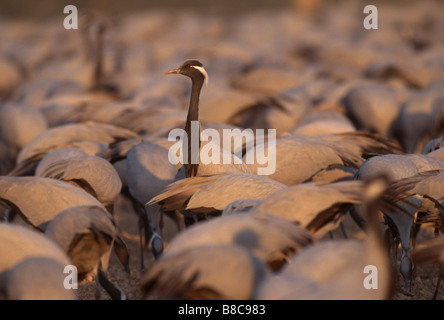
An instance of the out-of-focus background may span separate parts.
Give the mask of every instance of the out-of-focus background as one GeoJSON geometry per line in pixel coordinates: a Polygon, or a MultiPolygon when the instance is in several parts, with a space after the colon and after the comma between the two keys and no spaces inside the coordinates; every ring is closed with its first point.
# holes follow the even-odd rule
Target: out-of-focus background
{"type": "MultiPolygon", "coordinates": [[[[0,16],[11,18],[20,18],[43,19],[50,18],[59,15],[62,7],[69,4],[78,6],[80,8],[93,8],[111,14],[118,14],[136,12],[143,10],[191,10],[205,13],[212,12],[218,14],[236,14],[261,10],[285,10],[294,8],[300,10],[313,12],[326,7],[333,7],[339,5],[344,2],[361,2],[361,4],[386,5],[388,2],[391,5],[409,5],[420,2],[413,0],[393,0],[389,1],[379,0],[369,1],[359,0],[355,1],[343,0],[281,0],[277,1],[269,0],[250,0],[238,1],[234,0],[218,1],[194,0],[183,1],[177,0],[130,0],[126,1],[116,0],[103,1],[73,0],[68,1],[46,0],[39,1],[38,4],[31,0],[3,0],[0,4],[0,16]]],[[[432,0],[438,2],[440,0],[432,0]]]]}
{"type": "MultiPolygon", "coordinates": [[[[60,8],[68,4],[75,5],[81,8],[94,8],[104,12],[117,14],[133,12],[143,10],[155,10],[159,9],[176,10],[196,10],[204,12],[212,12],[221,14],[253,11],[259,9],[279,9],[291,7],[293,1],[289,0],[271,1],[273,0],[239,1],[234,0],[220,1],[190,0],[186,1],[172,0],[166,0],[162,1],[154,0],[137,0],[123,1],[119,0],[101,1],[75,0],[67,1],[47,0],[39,1],[38,5],[34,1],[24,0],[15,1],[11,0],[4,0],[0,5],[1,15],[17,18],[20,17],[39,19],[53,17],[60,14],[60,8]]],[[[310,6],[309,2],[316,3],[320,1],[304,1],[310,6]]]]}

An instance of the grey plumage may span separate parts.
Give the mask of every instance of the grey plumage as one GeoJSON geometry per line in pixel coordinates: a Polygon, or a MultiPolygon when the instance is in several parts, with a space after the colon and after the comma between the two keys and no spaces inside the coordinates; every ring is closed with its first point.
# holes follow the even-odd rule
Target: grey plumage
{"type": "Polygon", "coordinates": [[[424,155],[418,154],[396,155],[389,154],[373,157],[365,161],[358,171],[357,176],[358,179],[370,179],[381,174],[385,174],[391,181],[400,185],[407,183],[416,184],[407,203],[402,203],[400,206],[404,209],[400,210],[409,213],[405,214],[398,212],[393,212],[382,210],[385,216],[389,220],[393,235],[398,234],[402,249],[402,253],[400,271],[404,278],[406,290],[410,292],[413,273],[413,267],[410,256],[411,243],[415,221],[415,214],[417,210],[421,205],[423,201],[422,196],[414,196],[415,193],[422,195],[427,194],[432,197],[437,196],[440,192],[440,188],[433,192],[428,188],[431,179],[427,178],[434,173],[424,174],[424,172],[432,170],[438,170],[444,168],[444,162],[438,159],[424,155]]]}
{"type": "Polygon", "coordinates": [[[249,211],[252,212],[260,212],[288,219],[296,222],[311,232],[316,238],[320,239],[328,232],[338,227],[344,216],[353,205],[359,205],[363,204],[362,192],[368,185],[363,181],[344,181],[335,183],[317,182],[311,182],[294,185],[271,195],[254,205],[249,211]]]}
{"type": "Polygon", "coordinates": [[[114,246],[123,266],[127,269],[129,268],[129,257],[126,245],[117,229],[115,221],[109,213],[101,207],[93,206],[79,206],[70,208],[61,212],[50,221],[45,231],[45,235],[59,245],[68,255],[73,263],[77,268],[80,281],[92,276],[96,277],[99,272],[106,273],[109,263],[110,255],[114,246]]]}
{"type": "Polygon", "coordinates": [[[68,182],[83,189],[92,195],[112,212],[113,205],[121,190],[122,184],[118,174],[112,165],[106,160],[97,156],[92,156],[79,149],[72,148],[70,149],[58,149],[50,152],[40,161],[35,174],[37,176],[53,178],[68,182]]]}
{"type": "Polygon", "coordinates": [[[6,272],[0,275],[0,290],[8,300],[73,300],[77,299],[74,288],[68,289],[63,285],[68,274],[64,272],[66,266],[53,259],[41,257],[31,257],[18,263],[12,268],[6,272]]]}
{"type": "Polygon", "coordinates": [[[68,292],[63,286],[63,278],[67,275],[63,275],[64,267],[72,264],[71,260],[61,249],[58,245],[40,233],[23,227],[11,224],[0,223],[0,270],[0,291],[4,294],[6,298],[17,299],[49,299],[57,297],[59,299],[75,299],[75,295],[71,292],[68,292]],[[49,289],[42,291],[43,288],[49,289]]]}
{"type": "Polygon", "coordinates": [[[47,153],[55,149],[75,147],[86,142],[89,148],[91,144],[109,144],[118,141],[133,138],[137,138],[138,135],[133,131],[109,124],[86,121],[88,122],[61,125],[44,131],[29,142],[21,149],[16,160],[16,167],[8,175],[19,175],[28,174],[34,170],[37,163],[47,153]]]}
{"type": "Polygon", "coordinates": [[[0,178],[0,200],[12,208],[28,223],[34,227],[44,230],[46,224],[59,213],[68,208],[81,205],[95,205],[103,207],[99,201],[91,195],[85,191],[66,182],[44,177],[8,177],[4,176],[0,178]]]}
{"type": "Polygon", "coordinates": [[[19,262],[30,256],[41,256],[54,259],[64,265],[69,265],[71,262],[67,255],[52,241],[35,231],[19,226],[11,224],[0,223],[0,255],[3,257],[0,260],[0,272],[1,272],[10,268],[19,262]]]}
{"type": "MultiPolygon", "coordinates": [[[[129,192],[135,202],[134,207],[139,216],[139,230],[144,222],[145,236],[145,242],[150,242],[153,253],[156,257],[163,251],[163,243],[160,248],[155,242],[162,242],[163,240],[159,234],[158,222],[161,209],[158,204],[146,205],[147,202],[169,184],[173,182],[177,171],[175,166],[168,161],[168,150],[160,145],[147,141],[136,145],[131,148],[127,155],[126,162],[126,174],[129,192]]],[[[143,267],[143,253],[141,253],[142,265],[143,267]]]]}
{"type": "Polygon", "coordinates": [[[194,246],[175,253],[164,256],[155,262],[142,277],[141,285],[145,295],[153,294],[156,299],[211,299],[231,299],[242,300],[251,299],[259,283],[269,272],[261,261],[246,250],[237,246],[216,244],[207,244],[209,245],[194,246]]]}
{"type": "Polygon", "coordinates": [[[389,184],[386,179],[378,179],[369,183],[367,187],[362,190],[361,197],[365,201],[366,215],[369,222],[367,228],[367,235],[364,241],[353,239],[348,240],[322,241],[315,243],[304,248],[296,255],[279,271],[276,277],[265,279],[257,293],[257,299],[365,299],[386,299],[390,296],[393,284],[393,280],[388,252],[383,244],[377,214],[377,210],[382,194],[388,190],[389,184]],[[365,268],[369,264],[377,269],[377,290],[370,290],[365,287],[365,268]]]}
{"type": "Polygon", "coordinates": [[[167,256],[195,246],[213,244],[228,244],[240,246],[251,252],[262,261],[274,269],[279,269],[288,257],[313,241],[312,237],[308,231],[289,220],[260,213],[254,214],[227,215],[215,218],[207,222],[194,225],[186,229],[173,238],[164,253],[167,256]]]}
{"type": "Polygon", "coordinates": [[[208,213],[214,211],[221,211],[232,201],[245,198],[252,198],[261,199],[277,191],[287,188],[284,184],[266,177],[245,173],[217,173],[217,174],[198,176],[179,180],[167,186],[164,191],[157,195],[148,202],[148,204],[159,203],[167,211],[184,209],[196,212],[208,213]]]}

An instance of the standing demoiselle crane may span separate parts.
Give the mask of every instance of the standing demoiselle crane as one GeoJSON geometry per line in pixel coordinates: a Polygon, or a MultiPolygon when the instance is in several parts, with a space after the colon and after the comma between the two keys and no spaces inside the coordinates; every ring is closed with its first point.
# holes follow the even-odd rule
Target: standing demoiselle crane
{"type": "Polygon", "coordinates": [[[217,172],[245,172],[249,173],[250,169],[244,163],[238,164],[234,161],[234,156],[230,151],[220,147],[216,143],[213,149],[219,150],[220,154],[217,164],[212,162],[208,164],[201,161],[201,139],[200,135],[201,129],[200,124],[198,124],[198,132],[192,132],[193,122],[199,122],[199,100],[200,94],[204,81],[208,81],[208,75],[201,62],[194,60],[186,60],[179,68],[168,71],[166,74],[181,74],[189,77],[192,81],[191,95],[185,128],[186,137],[183,137],[188,140],[186,151],[187,156],[184,160],[185,177],[190,177],[205,174],[209,174],[217,172]],[[191,136],[198,134],[198,146],[192,146],[191,136]]]}

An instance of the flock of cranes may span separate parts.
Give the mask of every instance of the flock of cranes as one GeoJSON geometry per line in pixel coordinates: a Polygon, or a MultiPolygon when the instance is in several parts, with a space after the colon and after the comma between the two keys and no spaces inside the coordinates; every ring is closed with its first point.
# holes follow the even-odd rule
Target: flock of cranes
{"type": "MultiPolygon", "coordinates": [[[[23,27],[3,20],[0,35],[6,44],[0,48],[0,298],[11,299],[78,299],[77,291],[66,288],[66,266],[75,266],[79,284],[95,283],[95,298],[218,299],[393,299],[399,291],[408,298],[421,283],[415,282],[415,273],[422,264],[443,265],[444,206],[444,149],[441,111],[444,99],[444,50],[435,31],[444,25],[427,5],[415,21],[418,33],[429,31],[419,50],[413,37],[399,37],[396,27],[357,39],[356,34],[328,19],[324,23],[345,31],[342,40],[332,36],[301,14],[281,12],[233,17],[226,26],[223,18],[178,13],[172,24],[164,13],[133,15],[114,24],[92,11],[82,17],[79,33],[58,29],[55,23],[23,27]],[[217,142],[198,139],[197,149],[188,144],[184,165],[169,162],[169,152],[176,141],[168,140],[169,131],[180,127],[190,137],[193,121],[199,121],[199,130],[276,129],[276,140],[244,141],[241,157],[217,142]],[[116,257],[124,280],[135,269],[142,270],[136,286],[140,295],[129,294],[110,277],[109,267],[116,257]],[[264,163],[256,151],[253,163],[246,161],[255,148],[275,161],[275,170],[269,175],[260,175],[264,163]],[[209,143],[220,156],[220,162],[192,162],[209,143]],[[133,215],[138,234],[135,242],[119,222],[126,215],[133,215]],[[368,265],[377,270],[372,289],[363,285],[368,265]],[[129,246],[137,246],[139,265],[131,265],[129,246]],[[163,235],[166,222],[175,226],[174,235],[168,239],[163,235]],[[260,18],[274,21],[273,29],[262,25],[260,18]],[[387,58],[402,51],[402,56],[395,63],[387,58]],[[313,26],[313,33],[302,37],[300,31],[313,26]],[[190,46],[194,38],[207,45],[190,46]],[[435,22],[432,26],[420,24],[427,18],[435,22]],[[412,76],[409,61],[419,71],[412,76]],[[130,203],[123,212],[121,202],[130,203]]],[[[439,297],[440,271],[435,276],[434,297],[439,297]]],[[[394,23],[401,21],[393,12],[394,23]]]]}

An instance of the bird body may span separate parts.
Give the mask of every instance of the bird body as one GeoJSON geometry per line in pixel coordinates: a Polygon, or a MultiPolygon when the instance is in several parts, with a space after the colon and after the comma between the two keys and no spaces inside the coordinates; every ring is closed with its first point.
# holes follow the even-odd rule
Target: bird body
{"type": "Polygon", "coordinates": [[[232,201],[245,198],[261,199],[275,192],[287,188],[284,184],[278,182],[263,176],[244,173],[218,173],[216,174],[192,177],[179,180],[167,186],[164,191],[152,198],[148,204],[159,203],[167,211],[171,211],[183,209],[197,212],[208,213],[214,211],[221,211],[232,201]]]}
{"type": "Polygon", "coordinates": [[[423,90],[411,96],[409,100],[405,104],[400,113],[397,126],[397,132],[400,141],[407,153],[421,152],[429,139],[435,134],[434,130],[436,118],[437,118],[433,111],[434,106],[436,101],[443,98],[442,92],[443,84],[438,81],[429,84],[429,86],[423,90]]]}
{"type": "Polygon", "coordinates": [[[363,131],[376,132],[385,137],[391,137],[393,134],[393,129],[394,123],[400,111],[399,104],[394,93],[387,86],[374,83],[368,83],[355,86],[349,91],[344,98],[345,107],[348,115],[353,121],[358,129],[363,131]]]}
{"type": "Polygon", "coordinates": [[[337,133],[350,132],[356,131],[356,129],[350,120],[345,116],[339,113],[333,112],[313,112],[308,114],[303,118],[302,118],[292,130],[291,133],[293,135],[299,134],[311,136],[317,136],[327,134],[337,133]]]}
{"type": "Polygon", "coordinates": [[[144,141],[132,147],[127,154],[125,166],[126,170],[126,175],[129,192],[134,201],[133,205],[138,216],[139,220],[139,225],[142,266],[143,263],[142,229],[145,229],[145,244],[149,241],[155,258],[163,251],[163,240],[158,231],[159,215],[162,213],[159,204],[147,205],[145,204],[169,184],[173,182],[176,175],[176,166],[172,164],[168,161],[168,150],[162,146],[148,141],[144,141]]]}
{"type": "Polygon", "coordinates": [[[254,158],[254,162],[246,161],[253,174],[257,174],[259,169],[264,168],[268,166],[267,159],[275,159],[276,170],[268,177],[289,186],[306,181],[322,170],[335,166],[340,166],[345,165],[357,168],[364,161],[361,157],[347,149],[325,141],[318,138],[299,135],[289,137],[279,138],[274,142],[269,142],[262,144],[256,146],[255,150],[248,151],[244,157],[244,159],[254,158]],[[261,156],[267,154],[267,157],[261,156]]]}
{"type": "MultiPolygon", "coordinates": [[[[380,178],[368,182],[367,186],[360,191],[361,197],[364,203],[365,211],[368,224],[366,231],[366,237],[363,241],[354,239],[342,240],[331,240],[321,241],[305,247],[296,255],[277,273],[276,277],[266,279],[262,284],[255,299],[346,299],[351,300],[366,299],[386,299],[390,296],[393,284],[391,267],[387,250],[383,244],[377,213],[378,204],[381,198],[387,191],[389,184],[387,178],[380,178]]],[[[400,194],[406,191],[399,190],[400,194]]]]}
{"type": "Polygon", "coordinates": [[[166,249],[164,255],[168,256],[172,254],[179,253],[186,249],[202,245],[215,244],[228,244],[240,246],[251,252],[263,262],[273,268],[279,269],[285,260],[290,256],[313,241],[312,237],[308,231],[289,220],[264,214],[259,213],[257,214],[236,214],[223,216],[215,218],[207,222],[198,224],[191,226],[180,233],[173,238],[166,249]]]}
{"type": "Polygon", "coordinates": [[[17,163],[24,161],[43,151],[47,152],[59,146],[74,142],[83,141],[98,142],[111,143],[122,139],[133,138],[137,137],[137,134],[127,129],[112,125],[92,122],[88,121],[89,122],[62,125],[46,130],[29,142],[20,152],[17,158],[17,163]]]}
{"type": "Polygon", "coordinates": [[[126,162],[127,181],[128,181],[130,193],[141,203],[144,204],[147,202],[169,184],[172,183],[176,174],[176,167],[168,161],[168,150],[164,147],[149,141],[144,141],[132,147],[127,155],[126,162]]]}
{"type": "Polygon", "coordinates": [[[393,183],[394,188],[407,184],[414,184],[411,189],[411,194],[417,197],[420,197],[432,199],[440,204],[444,203],[444,170],[431,170],[420,172],[413,176],[398,180],[393,183]]]}
{"type": "Polygon", "coordinates": [[[0,261],[0,273],[11,268],[18,263],[30,257],[43,257],[50,258],[60,263],[65,266],[71,264],[71,261],[58,245],[38,232],[13,224],[0,223],[0,251],[2,258],[0,261]]]}
{"type": "Polygon", "coordinates": [[[363,163],[358,172],[358,178],[367,179],[383,173],[385,174],[393,181],[412,176],[420,172],[432,170],[437,170],[443,168],[444,163],[438,159],[424,155],[416,154],[400,155],[392,154],[388,154],[370,158],[363,163]]]}
{"type": "Polygon", "coordinates": [[[73,290],[67,290],[64,286],[64,280],[66,276],[64,272],[65,267],[72,265],[72,262],[62,249],[55,243],[40,233],[18,225],[4,223],[0,223],[0,254],[2,258],[0,260],[0,294],[9,299],[15,299],[46,300],[53,299],[60,300],[64,299],[73,300],[77,298],[73,290]]]}
{"type": "Polygon", "coordinates": [[[391,291],[390,283],[391,271],[387,260],[375,259],[371,256],[367,257],[368,250],[362,241],[354,240],[339,240],[335,241],[327,241],[318,243],[303,250],[290,261],[278,274],[274,279],[264,280],[255,299],[276,300],[358,300],[387,299],[391,291]],[[371,266],[371,270],[378,284],[373,289],[365,287],[365,279],[370,272],[366,272],[366,266],[371,266]]]}
{"type": "Polygon", "coordinates": [[[442,161],[444,161],[444,148],[440,148],[438,149],[433,151],[425,155],[432,157],[438,159],[442,161]]]}
{"type": "Polygon", "coordinates": [[[251,299],[262,278],[267,276],[268,271],[262,262],[246,250],[237,246],[210,244],[195,247],[191,247],[180,252],[163,257],[154,264],[144,275],[142,279],[142,289],[146,295],[153,293],[156,299],[185,299],[212,300],[229,299],[244,300],[251,299]]]}
{"type": "Polygon", "coordinates": [[[88,155],[80,149],[72,148],[66,149],[58,149],[50,152],[43,157],[36,169],[36,176],[53,178],[65,181],[82,188],[93,196],[112,212],[113,205],[121,191],[122,183],[117,172],[109,162],[101,157],[88,155]]]}
{"type": "Polygon", "coordinates": [[[352,205],[361,205],[363,202],[361,195],[366,185],[363,181],[345,181],[333,183],[317,182],[301,183],[276,192],[258,202],[246,212],[260,212],[275,216],[279,216],[296,222],[311,232],[318,239],[324,237],[326,233],[338,227],[344,216],[352,205]]]}
{"type": "Polygon", "coordinates": [[[48,128],[48,123],[42,112],[37,108],[23,104],[17,104],[9,103],[1,106],[0,109],[0,138],[6,141],[12,148],[16,148],[19,150],[25,146],[30,141],[48,128]]]}
{"type": "Polygon", "coordinates": [[[115,222],[111,215],[101,207],[93,206],[80,206],[76,207],[72,207],[61,212],[50,221],[45,231],[45,235],[59,245],[70,258],[73,264],[77,269],[79,282],[92,277],[97,277],[97,283],[100,282],[109,293],[113,299],[126,299],[126,294],[119,288],[111,283],[106,276],[106,272],[108,268],[111,251],[114,248],[117,255],[125,269],[129,270],[129,256],[127,247],[120,235],[115,222]]]}
{"type": "Polygon", "coordinates": [[[67,276],[64,272],[66,266],[53,259],[44,257],[30,257],[14,265],[15,266],[0,275],[0,290],[8,300],[76,300],[77,298],[73,289],[68,289],[64,286],[67,276]]]}
{"type": "Polygon", "coordinates": [[[4,176],[0,178],[0,201],[5,202],[7,206],[11,206],[24,220],[32,226],[39,229],[44,230],[46,224],[60,212],[73,206],[86,205],[95,205],[103,207],[99,201],[87,192],[66,182],[50,178],[38,177],[8,177],[4,176]]]}
{"type": "Polygon", "coordinates": [[[22,148],[34,138],[48,128],[48,124],[42,112],[37,108],[25,104],[7,103],[0,107],[0,144],[4,144],[5,153],[2,157],[0,153],[0,174],[5,174],[14,168],[15,159],[22,148]]]}
{"type": "Polygon", "coordinates": [[[74,265],[78,267],[79,274],[84,278],[88,272],[95,271],[98,266],[98,261],[100,260],[102,269],[106,270],[108,266],[110,253],[114,242],[119,236],[114,219],[103,208],[94,206],[77,206],[62,211],[51,220],[45,230],[45,235],[59,245],[70,257],[74,265]],[[96,253],[93,251],[97,251],[97,259],[90,259],[96,253]],[[85,244],[81,245],[80,242],[86,240],[85,244]],[[86,236],[91,233],[93,236],[86,236]]]}
{"type": "Polygon", "coordinates": [[[431,170],[437,170],[443,168],[444,163],[438,159],[424,155],[417,154],[399,155],[389,155],[391,154],[369,158],[360,168],[357,175],[358,179],[368,179],[384,173],[392,182],[409,181],[409,178],[416,180],[421,187],[416,186],[412,192],[412,196],[408,199],[410,203],[401,203],[400,206],[408,214],[401,212],[390,212],[382,210],[384,214],[390,221],[394,229],[391,233],[399,235],[399,240],[401,243],[402,253],[400,269],[405,281],[406,291],[410,291],[411,282],[413,274],[413,266],[411,262],[410,253],[412,242],[412,230],[415,224],[415,217],[417,209],[420,207],[424,199],[422,197],[414,196],[414,193],[425,195],[428,191],[431,196],[437,196],[435,192],[431,192],[426,182],[421,182],[420,173],[431,170]]]}

